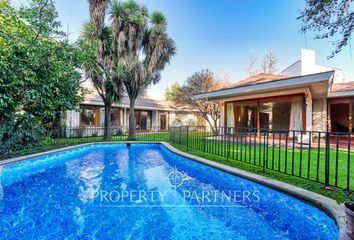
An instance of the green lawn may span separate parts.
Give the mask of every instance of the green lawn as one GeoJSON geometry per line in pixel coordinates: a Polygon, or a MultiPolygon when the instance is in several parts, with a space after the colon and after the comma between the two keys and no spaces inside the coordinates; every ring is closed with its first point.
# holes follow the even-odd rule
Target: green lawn
{"type": "MultiPolygon", "coordinates": [[[[348,199],[343,189],[347,188],[349,176],[349,188],[353,191],[354,185],[354,151],[350,151],[350,165],[348,169],[348,152],[344,150],[335,151],[335,149],[330,149],[329,180],[330,185],[339,187],[334,189],[335,191],[325,190],[323,183],[325,182],[325,150],[321,149],[305,147],[302,150],[297,148],[295,149],[275,146],[267,146],[259,144],[240,142],[204,141],[205,137],[212,135],[209,133],[185,132],[178,132],[171,134],[167,132],[160,133],[151,133],[137,134],[137,140],[142,141],[161,141],[170,142],[177,148],[183,151],[215,161],[242,169],[292,184],[330,197],[336,199],[341,202],[348,199]],[[337,182],[335,176],[338,175],[337,182]]],[[[82,138],[75,138],[55,139],[50,145],[14,152],[0,156],[1,159],[25,155],[54,149],[77,144],[103,141],[103,137],[86,137],[82,138]]],[[[128,136],[113,136],[111,141],[126,141],[128,136]]]]}

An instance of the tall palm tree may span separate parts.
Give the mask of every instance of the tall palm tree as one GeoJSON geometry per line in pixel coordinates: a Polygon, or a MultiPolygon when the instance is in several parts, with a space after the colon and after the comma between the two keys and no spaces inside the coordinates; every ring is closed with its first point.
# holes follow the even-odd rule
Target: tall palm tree
{"type": "Polygon", "coordinates": [[[115,55],[118,52],[111,49],[112,45],[112,34],[111,29],[106,26],[105,23],[106,12],[108,5],[108,0],[89,0],[90,21],[84,25],[80,41],[79,42],[81,48],[87,54],[84,54],[83,65],[86,73],[93,83],[95,88],[102,99],[105,107],[104,132],[104,139],[110,141],[112,137],[111,126],[111,110],[113,102],[119,101],[122,95],[122,86],[113,73],[118,61],[115,55]],[[92,57],[92,52],[95,52],[95,57],[92,57]],[[114,80],[115,85],[112,84],[114,80]]]}
{"type": "Polygon", "coordinates": [[[136,120],[135,119],[135,102],[138,96],[144,92],[149,85],[157,83],[161,77],[160,73],[169,62],[176,51],[175,45],[172,39],[166,34],[167,23],[166,18],[161,12],[155,12],[150,15],[145,7],[139,5],[133,0],[128,0],[127,2],[119,3],[118,0],[111,1],[110,15],[112,20],[112,36],[114,48],[118,50],[119,64],[116,69],[117,77],[114,82],[117,87],[123,82],[127,94],[130,100],[129,123],[129,134],[128,139],[132,140],[135,139],[136,120]]]}
{"type": "Polygon", "coordinates": [[[89,4],[89,8],[90,18],[95,31],[94,32],[95,37],[100,41],[98,41],[97,50],[97,57],[100,62],[103,58],[104,50],[104,42],[103,33],[105,22],[106,12],[107,8],[108,0],[88,0],[89,4]]]}

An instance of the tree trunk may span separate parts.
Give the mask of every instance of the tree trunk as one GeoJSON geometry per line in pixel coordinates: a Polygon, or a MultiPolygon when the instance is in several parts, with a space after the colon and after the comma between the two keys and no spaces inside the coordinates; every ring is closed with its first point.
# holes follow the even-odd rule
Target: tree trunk
{"type": "Polygon", "coordinates": [[[213,133],[213,135],[216,135],[217,133],[217,122],[216,125],[214,120],[214,124],[209,120],[208,116],[201,115],[203,116],[203,117],[207,122],[210,127],[210,128],[213,133]],[[214,125],[215,123],[215,127],[214,125]]]}
{"type": "Polygon", "coordinates": [[[129,131],[128,140],[134,140],[136,139],[136,135],[135,131],[136,127],[135,112],[135,99],[131,98],[130,99],[129,119],[129,131]]]}
{"type": "Polygon", "coordinates": [[[111,122],[111,105],[109,104],[105,104],[105,111],[104,128],[104,140],[107,141],[111,141],[112,139],[111,122]]]}
{"type": "MultiPolygon", "coordinates": [[[[218,129],[218,119],[213,119],[214,121],[214,127],[215,131],[214,134],[216,134],[218,129]]],[[[227,127],[225,126],[224,126],[225,128],[227,127]]]]}

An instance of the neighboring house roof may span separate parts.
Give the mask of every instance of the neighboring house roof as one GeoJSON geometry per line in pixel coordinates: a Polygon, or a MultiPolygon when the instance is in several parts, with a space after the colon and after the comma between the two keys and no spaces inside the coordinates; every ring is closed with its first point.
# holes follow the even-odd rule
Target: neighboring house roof
{"type": "Polygon", "coordinates": [[[337,83],[333,84],[330,90],[329,97],[341,97],[354,96],[354,81],[350,82],[340,83],[337,83]]]}
{"type": "Polygon", "coordinates": [[[201,99],[205,98],[214,99],[220,99],[235,95],[250,94],[255,92],[266,91],[271,91],[275,89],[280,89],[288,87],[298,86],[310,84],[318,82],[327,81],[332,80],[335,71],[325,72],[319,73],[300,76],[293,76],[291,77],[282,75],[266,74],[258,74],[250,78],[241,81],[235,84],[232,87],[210,92],[202,93],[195,95],[196,99],[201,99]]]}
{"type": "Polygon", "coordinates": [[[354,80],[353,82],[339,83],[337,83],[333,84],[331,91],[334,92],[352,91],[354,91],[354,80]]]}
{"type": "MultiPolygon", "coordinates": [[[[194,111],[192,108],[186,105],[176,103],[172,101],[159,100],[144,98],[137,98],[135,103],[135,107],[138,109],[161,110],[172,111],[194,111]]],[[[100,96],[95,94],[87,94],[83,103],[84,104],[93,104],[97,105],[104,106],[104,104],[100,96]]],[[[128,97],[123,97],[123,98],[120,103],[112,105],[119,107],[129,108],[130,102],[128,97]]]]}

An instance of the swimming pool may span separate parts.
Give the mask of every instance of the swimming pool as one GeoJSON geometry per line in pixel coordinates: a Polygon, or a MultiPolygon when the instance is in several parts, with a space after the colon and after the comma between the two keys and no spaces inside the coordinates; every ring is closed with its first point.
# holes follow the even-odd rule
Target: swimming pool
{"type": "Polygon", "coordinates": [[[201,164],[173,153],[160,144],[132,144],[130,148],[123,144],[97,144],[77,148],[6,165],[1,168],[0,239],[36,239],[40,238],[83,239],[337,239],[339,233],[334,221],[323,212],[312,206],[292,197],[269,188],[201,164]]]}

